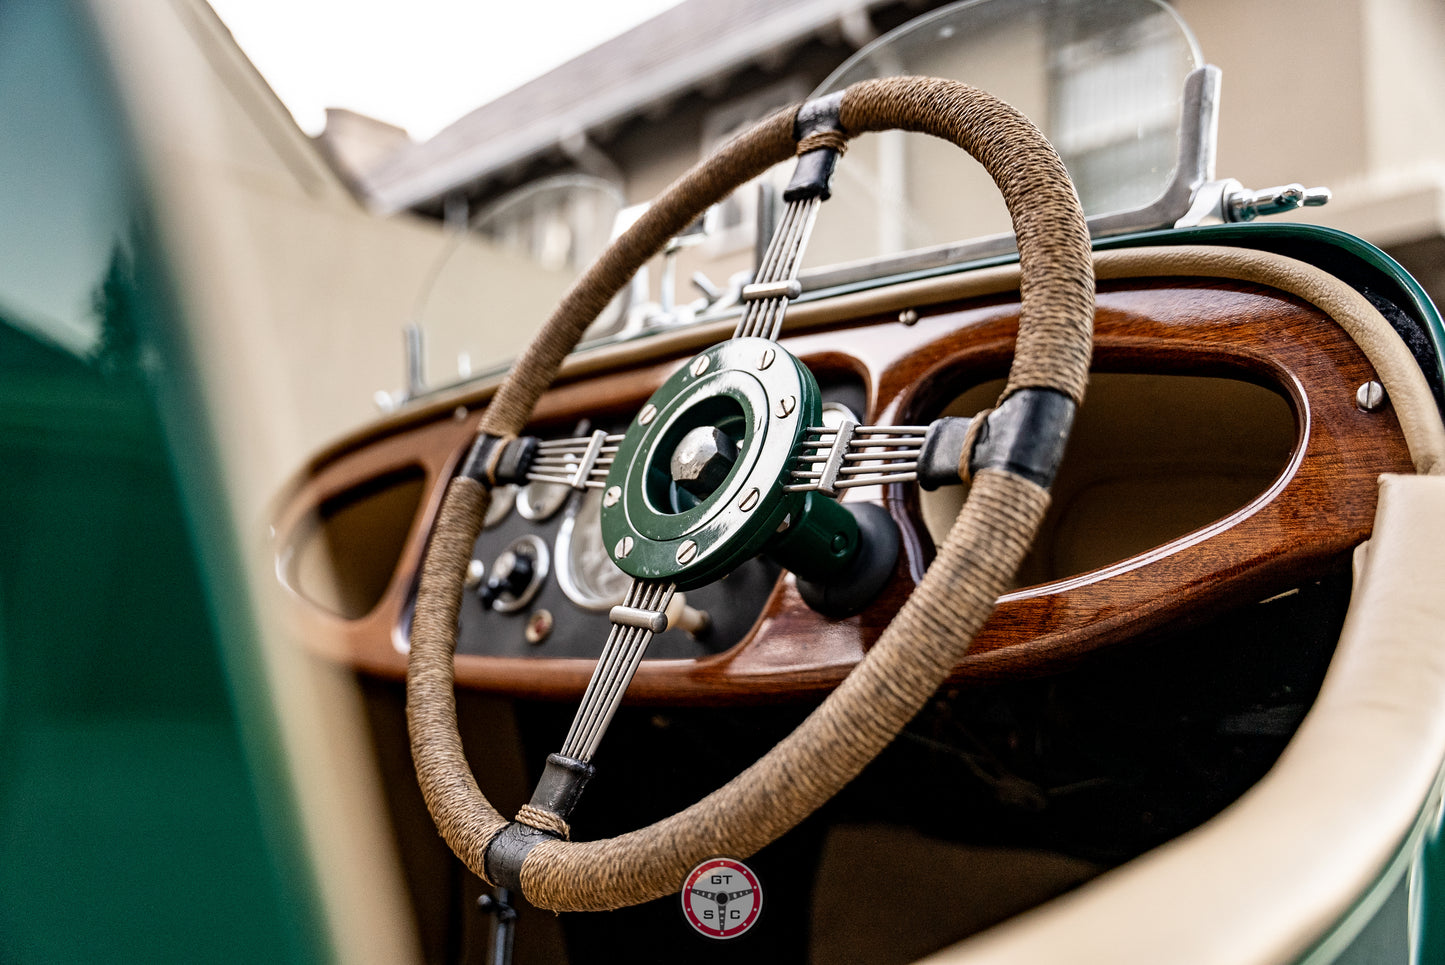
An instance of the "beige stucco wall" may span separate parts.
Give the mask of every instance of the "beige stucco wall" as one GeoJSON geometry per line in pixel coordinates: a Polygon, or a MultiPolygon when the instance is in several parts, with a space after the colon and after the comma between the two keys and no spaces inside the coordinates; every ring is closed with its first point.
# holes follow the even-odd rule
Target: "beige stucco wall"
{"type": "Polygon", "coordinates": [[[1180,0],[1174,4],[1195,31],[1207,60],[1223,68],[1224,77],[1219,145],[1219,173],[1256,188],[1294,181],[1331,186],[1336,197],[1327,207],[1290,216],[1342,228],[1388,248],[1440,236],[1445,227],[1445,19],[1445,8],[1436,0],[1273,0],[1268,5],[1248,0],[1180,0]]]}
{"type": "MultiPolygon", "coordinates": [[[[144,9],[149,32],[140,51],[125,52],[122,68],[136,85],[153,84],[160,94],[133,98],[138,130],[152,153],[153,190],[178,243],[173,251],[184,294],[205,322],[197,327],[196,347],[213,378],[248,405],[232,414],[219,409],[220,433],[236,450],[250,483],[243,495],[250,518],[259,518],[264,500],[311,451],[376,416],[375,392],[400,388],[405,378],[402,328],[422,316],[428,330],[429,375],[439,380],[455,380],[457,353],[468,350],[477,364],[514,355],[563,289],[565,280],[471,237],[458,241],[434,221],[406,215],[382,220],[362,209],[235,46],[208,8],[196,0],[165,0],[143,4],[127,1],[100,10],[144,9]],[[266,418],[266,432],[257,432],[256,413],[266,418]]],[[[136,32],[121,23],[119,37],[136,32]]]]}

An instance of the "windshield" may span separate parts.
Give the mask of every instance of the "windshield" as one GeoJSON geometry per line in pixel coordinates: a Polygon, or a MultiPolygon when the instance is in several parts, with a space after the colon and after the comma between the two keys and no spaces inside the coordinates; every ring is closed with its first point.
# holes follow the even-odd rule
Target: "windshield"
{"type": "MultiPolygon", "coordinates": [[[[401,398],[472,376],[474,361],[485,367],[493,362],[496,354],[478,342],[474,324],[455,324],[458,317],[474,323],[476,315],[464,307],[483,305],[493,318],[507,317],[528,322],[545,317],[574,280],[606,247],[623,204],[622,192],[605,180],[585,175],[564,175],[543,179],[513,191],[471,215],[453,216],[455,229],[437,256],[417,298],[410,326],[410,374],[401,398]]],[[[614,301],[593,324],[591,332],[600,333],[616,327],[625,295],[614,301]]],[[[401,399],[379,392],[377,402],[388,409],[401,399]]],[[[524,335],[526,328],[513,325],[512,329],[524,335]]]]}
{"type": "MultiPolygon", "coordinates": [[[[801,77],[726,99],[705,114],[700,149],[705,152],[780,107],[876,77],[911,74],[963,80],[1011,103],[1039,126],[1062,155],[1089,218],[1143,212],[1168,192],[1180,155],[1187,78],[1203,64],[1196,41],[1179,16],[1158,0],[965,0],[920,17],[864,45],[808,93],[801,77]]],[[[648,144],[646,176],[619,166],[612,181],[577,174],[542,179],[448,220],[461,228],[419,300],[413,330],[426,332],[411,351],[426,363],[412,390],[432,388],[487,370],[522,347],[511,344],[539,322],[613,235],[646,207],[646,200],[695,160],[694,147],[669,128],[648,144]],[[507,286],[474,302],[482,276],[477,259],[514,263],[507,286]],[[474,316],[453,309],[468,303],[489,306],[488,320],[504,318],[506,337],[477,342],[474,316]],[[446,323],[453,316],[469,320],[461,326],[446,323]],[[643,184],[649,193],[630,197],[643,184]]],[[[984,170],[943,140],[889,131],[856,139],[836,169],[831,200],[823,206],[803,261],[803,292],[981,257],[970,243],[990,237],[988,255],[1009,250],[1011,223],[1001,198],[984,170]]],[[[792,171],[791,160],[740,187],[644,269],[586,334],[593,344],[735,311],[792,171]]]]}
{"type": "MultiPolygon", "coordinates": [[[[917,19],[870,44],[838,68],[812,94],[817,97],[870,78],[914,74],[963,80],[1012,104],[1039,126],[1064,158],[1088,217],[1147,207],[1166,190],[1177,161],[1184,80],[1203,62],[1195,39],[1178,15],[1156,0],[966,0],[917,19]]],[[[1010,223],[1001,199],[980,166],[960,161],[956,147],[934,139],[892,132],[855,140],[836,171],[832,201],[824,206],[805,264],[820,267],[1010,231],[1010,223]]]]}

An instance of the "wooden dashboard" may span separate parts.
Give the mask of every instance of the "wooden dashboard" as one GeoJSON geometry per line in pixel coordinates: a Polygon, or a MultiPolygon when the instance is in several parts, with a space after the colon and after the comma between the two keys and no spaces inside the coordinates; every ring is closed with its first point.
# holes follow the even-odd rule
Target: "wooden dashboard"
{"type": "MultiPolygon", "coordinates": [[[[1370,533],[1380,473],[1412,471],[1397,420],[1388,406],[1370,413],[1356,407],[1356,389],[1376,375],[1353,341],[1321,311],[1285,293],[1228,281],[1162,279],[1099,285],[1093,379],[1040,542],[1015,591],[1006,595],[953,677],[961,681],[1045,673],[1168,624],[1283,593],[1334,568],[1370,533]]],[[[274,542],[285,619],[299,641],[332,659],[369,673],[399,678],[405,671],[405,623],[417,571],[444,485],[473,438],[478,415],[495,385],[482,384],[418,406],[347,439],[316,457],[281,497],[275,517],[274,542]]],[[[901,529],[903,549],[889,589],[859,616],[830,621],[807,607],[784,572],[741,642],[722,652],[693,659],[647,660],[632,683],[628,699],[656,702],[718,703],[818,691],[837,684],[881,632],[927,566],[951,499],[895,485],[854,489],[848,498],[883,503],[901,529]]],[[[942,413],[967,414],[991,403],[989,384],[1005,373],[1019,316],[1016,295],[999,294],[913,306],[796,329],[782,343],[823,378],[851,380],[860,385],[872,423],[922,424],[942,413]]],[[[628,417],[695,350],[727,336],[715,325],[638,341],[624,351],[581,356],[537,407],[536,431],[563,435],[581,418],[628,417]]],[[[462,655],[455,661],[458,685],[520,696],[564,699],[581,694],[594,667],[589,659],[462,655]]]]}

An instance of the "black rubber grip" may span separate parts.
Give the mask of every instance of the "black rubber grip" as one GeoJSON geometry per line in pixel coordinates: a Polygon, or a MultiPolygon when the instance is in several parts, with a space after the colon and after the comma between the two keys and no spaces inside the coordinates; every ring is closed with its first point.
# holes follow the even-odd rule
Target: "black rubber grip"
{"type": "Polygon", "coordinates": [[[956,485],[962,482],[959,472],[966,438],[973,419],[965,417],[941,417],[930,425],[919,454],[917,474],[919,486],[928,492],[947,485],[956,485]]]}

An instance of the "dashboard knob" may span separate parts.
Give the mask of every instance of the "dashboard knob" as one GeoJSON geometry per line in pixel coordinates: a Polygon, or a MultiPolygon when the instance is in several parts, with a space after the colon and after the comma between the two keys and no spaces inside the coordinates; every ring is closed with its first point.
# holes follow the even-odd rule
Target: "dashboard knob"
{"type": "Polygon", "coordinates": [[[513,612],[527,605],[536,595],[548,575],[549,559],[547,547],[537,536],[529,535],[518,538],[496,557],[485,581],[476,589],[478,600],[484,608],[504,612],[513,612]]]}
{"type": "Polygon", "coordinates": [[[491,608],[496,599],[504,592],[514,597],[520,597],[532,580],[535,568],[531,559],[508,550],[498,556],[491,573],[485,584],[478,589],[478,596],[484,607],[491,608]]]}

